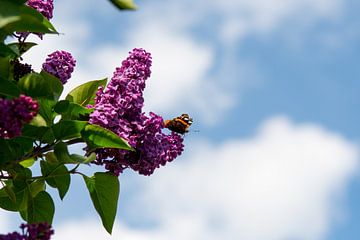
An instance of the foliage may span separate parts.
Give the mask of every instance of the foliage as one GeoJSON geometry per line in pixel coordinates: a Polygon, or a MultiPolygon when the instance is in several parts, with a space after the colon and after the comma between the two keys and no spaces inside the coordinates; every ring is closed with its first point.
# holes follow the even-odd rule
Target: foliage
{"type": "MultiPolygon", "coordinates": [[[[2,116],[0,116],[0,181],[2,185],[0,192],[0,207],[6,210],[17,212],[29,224],[35,224],[41,222],[51,224],[54,218],[55,206],[52,197],[47,191],[48,187],[57,189],[60,198],[64,199],[71,183],[72,175],[77,174],[82,176],[94,206],[99,215],[106,230],[111,233],[116,214],[120,185],[117,175],[110,171],[102,172],[97,172],[92,176],[87,176],[78,170],[81,164],[93,164],[98,150],[118,151],[125,156],[136,157],[140,161],[139,153],[146,147],[150,148],[155,146],[141,146],[138,144],[144,141],[149,145],[154,143],[153,138],[146,135],[146,140],[140,140],[135,144],[129,144],[129,139],[103,125],[91,123],[88,118],[94,111],[96,95],[106,87],[107,79],[93,80],[75,88],[63,99],[59,99],[63,91],[63,86],[71,75],[75,62],[70,53],[61,51],[50,54],[40,73],[31,69],[31,65],[22,62],[22,55],[26,52],[32,50],[36,44],[25,40],[29,34],[35,34],[42,39],[44,35],[58,33],[48,18],[52,17],[52,12],[44,14],[49,8],[36,9],[37,4],[41,4],[41,0],[0,0],[0,109],[2,116]],[[86,144],[83,155],[71,154],[68,149],[69,145],[80,143],[86,144]],[[41,175],[33,176],[32,169],[37,163],[41,169],[41,175]]],[[[136,7],[132,0],[108,0],[121,10],[134,10],[136,7]]],[[[179,151],[175,153],[172,147],[172,158],[166,158],[161,165],[177,156],[182,150],[181,137],[177,135],[179,151]]],[[[159,133],[163,127],[162,118],[156,116],[158,127],[153,135],[167,137],[159,133]]],[[[143,118],[142,123],[146,124],[155,118],[152,114],[150,118],[143,118]]],[[[172,143],[167,143],[170,149],[172,143]]],[[[139,116],[143,116],[140,109],[139,116]]],[[[145,135],[138,134],[140,138],[145,135]]],[[[154,164],[154,168],[160,167],[154,164]]]]}

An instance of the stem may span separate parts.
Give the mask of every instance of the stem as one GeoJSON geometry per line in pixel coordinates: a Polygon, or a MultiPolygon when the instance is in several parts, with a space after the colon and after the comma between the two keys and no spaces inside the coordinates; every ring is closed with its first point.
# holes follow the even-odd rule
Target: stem
{"type": "Polygon", "coordinates": [[[57,174],[55,174],[44,176],[36,176],[26,180],[28,181],[39,180],[39,179],[42,180],[40,179],[46,180],[48,178],[63,176],[69,174],[79,174],[84,176],[84,174],[80,172],[76,171],[72,171],[72,170],[65,173],[57,174]]]}
{"type": "MultiPolygon", "coordinates": [[[[63,176],[69,174],[78,174],[83,176],[87,176],[86,175],[80,172],[76,171],[80,164],[77,164],[74,168],[69,171],[64,173],[54,174],[53,174],[56,170],[59,167],[63,165],[64,164],[60,164],[55,168],[48,174],[44,176],[35,176],[25,180],[28,181],[32,181],[42,179],[44,180],[48,178],[53,177],[63,176]]],[[[13,179],[13,177],[12,176],[8,176],[0,175],[0,183],[2,179],[13,179]]]]}
{"type": "MultiPolygon", "coordinates": [[[[23,156],[22,158],[14,162],[17,163],[18,163],[24,160],[31,158],[36,158],[42,156],[43,154],[44,153],[48,151],[53,150],[57,142],[54,142],[54,143],[47,145],[43,147],[38,147],[34,149],[36,150],[32,152],[23,156]]],[[[77,143],[83,142],[84,141],[80,138],[76,138],[78,139],[73,139],[66,142],[64,142],[68,145],[71,145],[77,143]]]]}
{"type": "Polygon", "coordinates": [[[36,176],[29,179],[28,180],[30,181],[38,179],[44,179],[44,180],[50,177],[54,177],[61,176],[69,174],[83,174],[81,173],[76,171],[76,170],[79,166],[81,164],[77,164],[74,168],[69,171],[65,173],[57,174],[53,174],[59,167],[63,165],[64,164],[60,164],[55,168],[50,172],[50,173],[45,176],[36,176]]]}

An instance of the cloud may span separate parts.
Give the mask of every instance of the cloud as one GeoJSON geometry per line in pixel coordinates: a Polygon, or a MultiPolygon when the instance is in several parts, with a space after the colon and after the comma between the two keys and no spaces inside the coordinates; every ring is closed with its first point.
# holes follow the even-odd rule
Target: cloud
{"type": "Polygon", "coordinates": [[[0,211],[0,234],[8,234],[6,233],[15,231],[19,230],[16,228],[19,226],[15,226],[16,229],[10,229],[13,227],[10,220],[11,220],[11,217],[9,212],[2,209],[0,211]]]}
{"type": "Polygon", "coordinates": [[[159,11],[163,13],[155,16],[158,19],[168,19],[173,25],[176,21],[176,27],[192,28],[196,25],[204,26],[207,25],[207,29],[216,33],[211,35],[224,41],[223,44],[233,44],[252,34],[263,34],[270,33],[282,26],[286,25],[291,28],[295,27],[311,26],[321,20],[332,20],[341,16],[346,1],[336,0],[332,1],[322,0],[290,0],[286,1],[282,0],[256,0],[252,1],[240,0],[217,0],[213,1],[186,1],[178,2],[172,1],[166,4],[162,2],[152,2],[142,9],[150,17],[150,12],[159,11]]]}
{"type": "Polygon", "coordinates": [[[278,0],[257,0],[253,1],[239,0],[231,0],[225,1],[217,0],[212,2],[209,8],[215,9],[221,12],[222,18],[220,29],[222,38],[227,43],[232,43],[242,39],[248,35],[253,34],[266,34],[272,32],[280,27],[285,26],[292,28],[296,25],[297,28],[305,26],[311,26],[321,20],[330,20],[335,19],[341,15],[343,8],[344,1],[338,0],[331,1],[321,0],[310,1],[308,0],[292,0],[288,1],[278,0]]]}
{"type": "MultiPolygon", "coordinates": [[[[141,222],[145,220],[152,224],[145,228],[131,227],[123,223],[118,223],[112,239],[180,239],[198,240],[237,239],[255,240],[302,239],[324,239],[339,215],[343,212],[342,208],[347,186],[359,167],[359,154],[358,147],[341,136],[314,124],[296,124],[285,117],[275,117],[265,121],[259,128],[255,135],[245,139],[239,138],[216,144],[203,141],[187,145],[188,154],[156,172],[151,178],[137,178],[135,185],[128,186],[129,188],[137,186],[125,203],[125,208],[131,209],[131,216],[119,217],[125,221],[129,217],[141,222]]],[[[81,236],[87,239],[108,239],[103,235],[96,235],[102,233],[99,221],[93,225],[77,220],[75,225],[68,223],[58,228],[60,239],[65,239],[64,234],[77,238],[81,236]]]]}
{"type": "Polygon", "coordinates": [[[293,22],[298,26],[315,22],[321,18],[331,18],[338,15],[342,8],[342,2],[338,0],[332,1],[317,0],[313,1],[303,1],[299,0],[285,1],[278,0],[234,1],[190,2],[193,7],[183,2],[153,2],[143,5],[134,19],[122,25],[113,25],[109,31],[112,39],[102,35],[103,42],[96,42],[97,33],[93,26],[107,26],[100,16],[117,12],[109,5],[92,2],[78,1],[75,6],[72,1],[63,1],[56,4],[54,23],[60,32],[65,33],[58,36],[49,36],[25,56],[25,60],[32,62],[35,69],[39,70],[47,54],[59,49],[70,51],[78,61],[72,78],[65,86],[64,95],[76,86],[87,81],[111,76],[116,66],[120,65],[122,60],[133,47],[144,47],[153,54],[154,60],[152,75],[145,93],[145,106],[147,111],[154,111],[170,117],[186,112],[205,124],[213,124],[220,121],[238,103],[245,88],[262,78],[261,73],[255,63],[239,59],[234,49],[238,41],[254,33],[269,33],[288,22],[293,22]],[[202,29],[201,33],[205,34],[207,38],[195,33],[196,28],[202,29]]]}
{"type": "Polygon", "coordinates": [[[117,239],[136,240],[140,240],[151,239],[146,233],[138,232],[125,227],[119,224],[115,224],[113,232],[111,236],[106,232],[101,224],[98,219],[92,219],[82,220],[76,219],[78,220],[69,221],[59,227],[55,229],[55,233],[52,239],[56,240],[73,239],[77,238],[91,240],[113,240],[117,239]]]}
{"type": "MultiPolygon", "coordinates": [[[[89,80],[100,79],[106,77],[110,78],[116,67],[121,65],[122,60],[126,58],[129,51],[136,47],[141,47],[152,53],[153,59],[152,76],[148,83],[145,95],[146,101],[146,110],[161,113],[167,113],[170,117],[174,117],[178,114],[191,111],[209,115],[208,119],[218,116],[221,112],[226,110],[231,106],[233,101],[229,94],[221,93],[219,85],[207,80],[207,74],[214,63],[214,53],[211,47],[200,43],[193,39],[190,34],[174,28],[171,24],[161,22],[156,19],[152,21],[136,21],[125,36],[122,30],[115,27],[114,31],[126,42],[122,44],[117,44],[109,42],[103,43],[99,42],[96,46],[90,45],[88,39],[95,34],[89,22],[84,21],[84,15],[87,10],[83,9],[77,21],[77,15],[73,11],[69,11],[66,18],[58,18],[54,24],[62,34],[54,36],[45,36],[45,40],[41,41],[34,37],[30,40],[40,43],[35,48],[24,55],[25,61],[31,62],[35,70],[39,70],[47,55],[55,50],[65,50],[71,52],[77,61],[77,65],[71,79],[65,86],[63,97],[73,88],[89,80]],[[210,103],[213,107],[211,111],[205,108],[210,103]]],[[[66,0],[62,5],[58,4],[59,14],[64,13],[69,7],[66,0]]]]}

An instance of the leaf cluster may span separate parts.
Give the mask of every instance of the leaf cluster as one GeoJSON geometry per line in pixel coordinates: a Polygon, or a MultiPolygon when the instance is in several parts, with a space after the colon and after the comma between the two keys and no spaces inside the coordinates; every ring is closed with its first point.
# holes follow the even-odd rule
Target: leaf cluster
{"type": "MultiPolygon", "coordinates": [[[[57,189],[60,199],[64,199],[71,184],[71,179],[74,174],[82,175],[95,209],[98,213],[106,230],[111,233],[116,214],[120,185],[117,177],[105,172],[97,172],[92,176],[87,176],[78,170],[80,165],[84,164],[88,165],[95,160],[95,150],[101,148],[115,148],[134,151],[126,141],[107,129],[88,123],[89,117],[93,110],[89,105],[93,104],[96,93],[99,87],[106,87],[107,79],[93,80],[74,88],[63,100],[59,99],[63,92],[63,85],[58,78],[44,71],[38,72],[31,71],[18,79],[15,77],[14,70],[15,63],[21,61],[24,53],[33,49],[37,44],[32,42],[20,41],[13,41],[17,33],[22,32],[41,34],[57,34],[58,32],[48,19],[34,9],[26,5],[26,0],[0,0],[0,99],[13,99],[23,95],[30,96],[39,103],[39,112],[29,124],[24,124],[21,135],[10,139],[0,137],[0,207],[6,210],[17,212],[27,223],[45,222],[52,223],[55,211],[55,205],[52,197],[47,191],[49,187],[57,189]],[[69,153],[68,146],[81,142],[86,145],[86,150],[83,155],[69,153]],[[32,168],[37,165],[41,168],[41,175],[33,176],[32,168]]],[[[121,10],[133,10],[137,8],[132,0],[108,0],[121,10]]]]}

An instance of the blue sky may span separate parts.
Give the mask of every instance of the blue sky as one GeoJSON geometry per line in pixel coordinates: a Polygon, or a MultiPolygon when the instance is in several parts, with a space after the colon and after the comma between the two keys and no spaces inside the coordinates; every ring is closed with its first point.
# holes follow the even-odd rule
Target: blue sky
{"type": "MultiPolygon", "coordinates": [[[[163,239],[206,239],[287,240],[358,239],[360,228],[359,128],[360,116],[359,77],[360,31],[359,2],[354,0],[263,0],[245,1],[241,0],[187,1],[138,1],[139,10],[135,12],[118,12],[106,1],[55,1],[54,24],[63,35],[46,37],[44,41],[25,58],[39,68],[48,54],[57,49],[68,50],[76,57],[78,64],[72,80],[67,83],[66,91],[88,80],[109,77],[133,47],[143,47],[153,54],[152,76],[145,91],[145,108],[171,118],[183,112],[189,113],[194,119],[193,129],[200,132],[191,132],[185,137],[186,153],[150,177],[139,176],[129,171],[120,176],[121,188],[118,216],[113,236],[107,235],[93,209],[81,177],[73,177],[73,184],[64,202],[57,201],[55,220],[56,239],[69,239],[85,235],[87,239],[124,239],[128,240],[163,239]]],[[[2,229],[9,229],[20,222],[16,216],[5,214],[2,229]]],[[[90,174],[94,169],[83,168],[90,174]]]]}

